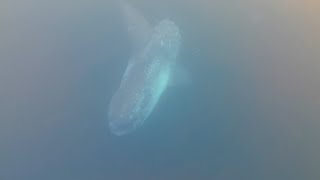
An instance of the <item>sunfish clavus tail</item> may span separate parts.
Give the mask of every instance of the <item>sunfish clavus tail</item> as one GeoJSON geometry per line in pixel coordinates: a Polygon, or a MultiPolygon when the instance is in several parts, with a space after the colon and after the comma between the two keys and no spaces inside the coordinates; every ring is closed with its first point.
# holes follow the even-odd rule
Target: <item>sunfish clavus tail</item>
{"type": "Polygon", "coordinates": [[[112,97],[109,106],[108,116],[109,122],[109,127],[111,132],[116,135],[123,135],[132,132],[142,125],[151,113],[165,90],[168,86],[176,65],[176,60],[179,52],[181,41],[180,31],[176,24],[170,20],[166,19],[161,21],[153,28],[149,30],[149,24],[145,18],[135,9],[123,1],[122,2],[123,8],[126,15],[124,16],[128,16],[127,21],[128,25],[134,25],[133,29],[129,28],[130,34],[136,36],[132,38],[136,50],[130,59],[129,59],[127,67],[123,75],[119,88],[112,97]],[[142,31],[147,33],[145,37],[142,31]]]}

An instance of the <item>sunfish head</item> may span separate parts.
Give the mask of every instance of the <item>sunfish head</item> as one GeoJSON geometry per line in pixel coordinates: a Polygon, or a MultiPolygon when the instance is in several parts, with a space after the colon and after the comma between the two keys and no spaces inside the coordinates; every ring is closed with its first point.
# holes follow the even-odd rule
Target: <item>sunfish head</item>
{"type": "Polygon", "coordinates": [[[123,135],[128,134],[134,131],[144,123],[144,121],[148,115],[147,111],[148,109],[148,102],[151,100],[144,94],[138,91],[134,91],[135,87],[140,87],[138,86],[131,86],[137,82],[132,82],[134,83],[130,85],[125,83],[124,87],[120,87],[113,96],[109,105],[108,115],[109,123],[108,125],[111,133],[119,136],[123,135]]]}
{"type": "MultiPolygon", "coordinates": [[[[141,125],[137,124],[138,120],[132,120],[132,118],[128,117],[119,117],[116,119],[110,120],[109,123],[109,127],[112,134],[114,134],[118,136],[120,136],[131,133],[132,132],[141,125]]],[[[140,124],[142,124],[141,122],[140,124]]]]}
{"type": "MultiPolygon", "coordinates": [[[[116,117],[111,115],[111,117],[109,121],[109,128],[111,133],[115,135],[120,136],[131,133],[132,132],[142,125],[143,121],[140,119],[136,117],[132,117],[125,115],[116,117]],[[114,119],[111,119],[112,118],[114,119]]],[[[113,115],[115,115],[114,113],[113,115]]]]}

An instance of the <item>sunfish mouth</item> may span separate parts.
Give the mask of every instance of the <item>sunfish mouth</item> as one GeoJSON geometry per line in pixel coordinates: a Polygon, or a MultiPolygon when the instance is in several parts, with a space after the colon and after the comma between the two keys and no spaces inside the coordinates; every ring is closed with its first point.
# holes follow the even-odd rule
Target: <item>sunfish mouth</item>
{"type": "Polygon", "coordinates": [[[116,135],[119,136],[127,134],[135,130],[134,126],[131,124],[133,123],[122,123],[120,124],[116,122],[111,122],[113,121],[109,122],[109,126],[111,133],[116,135]]]}
{"type": "Polygon", "coordinates": [[[126,122],[120,121],[109,121],[109,126],[111,133],[116,135],[119,136],[120,136],[131,133],[132,132],[137,128],[143,124],[143,122],[137,121],[124,121],[126,122]]]}

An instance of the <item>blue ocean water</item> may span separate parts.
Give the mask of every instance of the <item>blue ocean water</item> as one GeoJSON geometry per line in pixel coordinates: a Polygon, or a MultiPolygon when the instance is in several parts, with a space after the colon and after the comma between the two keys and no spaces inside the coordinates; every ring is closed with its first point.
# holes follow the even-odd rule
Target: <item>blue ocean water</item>
{"type": "MultiPolygon", "coordinates": [[[[311,137],[317,133],[317,127],[311,125],[319,116],[311,109],[318,106],[312,106],[301,98],[286,92],[286,88],[277,86],[279,66],[296,56],[301,46],[292,46],[300,41],[295,23],[285,13],[278,9],[275,2],[260,7],[257,3],[249,0],[243,2],[207,1],[131,1],[152,23],[170,17],[182,30],[182,48],[179,58],[180,63],[188,70],[192,78],[192,85],[168,88],[144,125],[133,133],[123,136],[111,135],[108,125],[107,112],[110,99],[117,88],[131,53],[131,46],[124,21],[117,1],[44,1],[34,0],[28,3],[4,1],[0,5],[7,8],[0,20],[1,25],[0,36],[0,58],[0,180],[23,180],[27,179],[62,180],[210,180],[235,179],[239,180],[300,179],[316,179],[318,161],[306,154],[319,147],[311,137]],[[299,120],[309,118],[310,124],[302,124],[299,120]],[[306,131],[311,132],[304,137],[306,131]]],[[[313,59],[313,56],[303,55],[308,59],[313,59]]]]}

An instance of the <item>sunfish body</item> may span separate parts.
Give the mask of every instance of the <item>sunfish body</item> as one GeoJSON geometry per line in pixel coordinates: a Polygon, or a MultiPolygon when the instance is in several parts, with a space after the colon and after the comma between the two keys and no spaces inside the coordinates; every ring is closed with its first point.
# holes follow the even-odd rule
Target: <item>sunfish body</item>
{"type": "Polygon", "coordinates": [[[116,135],[123,135],[132,132],[142,125],[151,113],[165,90],[168,86],[175,67],[180,45],[181,37],[179,29],[175,24],[175,23],[169,20],[162,20],[153,29],[147,44],[132,56],[128,62],[128,64],[121,81],[120,86],[113,96],[109,105],[108,117],[109,119],[109,127],[111,132],[116,135]]]}

